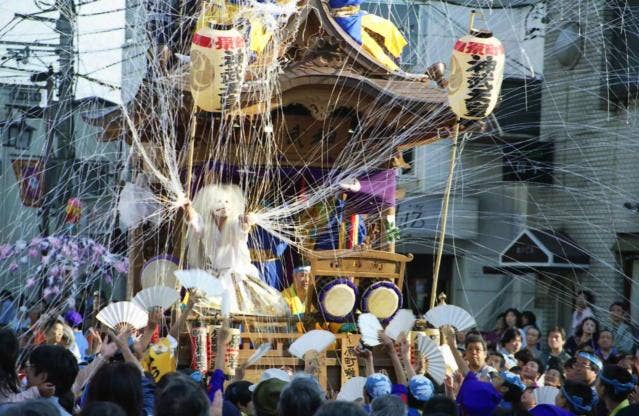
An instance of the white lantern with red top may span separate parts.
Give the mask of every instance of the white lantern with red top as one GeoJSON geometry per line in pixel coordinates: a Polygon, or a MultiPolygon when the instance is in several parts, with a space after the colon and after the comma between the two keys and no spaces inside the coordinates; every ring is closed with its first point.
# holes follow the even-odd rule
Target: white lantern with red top
{"type": "Polygon", "coordinates": [[[452,110],[459,118],[476,120],[484,118],[491,114],[495,107],[499,98],[505,65],[505,54],[503,45],[490,31],[471,29],[470,34],[463,37],[456,42],[451,59],[451,74],[448,87],[449,102],[452,110]]]}
{"type": "Polygon", "coordinates": [[[203,27],[194,34],[191,49],[191,91],[196,106],[205,111],[212,112],[221,112],[231,110],[239,104],[241,88],[245,73],[247,61],[244,36],[231,26],[222,26],[212,25],[203,27]]]}

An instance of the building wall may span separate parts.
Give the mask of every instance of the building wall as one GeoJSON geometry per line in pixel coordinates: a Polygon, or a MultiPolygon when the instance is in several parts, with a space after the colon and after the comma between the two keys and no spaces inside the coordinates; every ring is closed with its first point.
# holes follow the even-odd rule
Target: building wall
{"type": "MultiPolygon", "coordinates": [[[[69,196],[79,197],[83,205],[81,220],[76,230],[83,235],[104,242],[115,226],[115,195],[118,170],[122,168],[122,160],[127,154],[121,143],[105,143],[99,141],[101,130],[82,121],[82,113],[101,105],[101,101],[91,101],[83,100],[78,102],[74,117],[75,126],[74,137],[76,164],[82,164],[83,168],[64,178],[53,178],[61,181],[61,187],[67,191],[69,196]]],[[[13,170],[12,161],[16,159],[41,159],[44,155],[46,132],[41,118],[28,118],[25,123],[35,128],[29,148],[23,149],[2,145],[0,152],[0,194],[0,244],[14,243],[19,240],[29,241],[40,233],[40,227],[42,220],[41,209],[24,206],[20,197],[20,185],[13,170]]],[[[21,112],[7,106],[14,105],[36,106],[40,104],[39,100],[19,100],[13,92],[17,88],[37,93],[39,87],[28,85],[0,84],[0,122],[19,119],[21,112]]],[[[27,276],[11,274],[4,268],[0,273],[0,288],[17,289],[27,276]]],[[[56,234],[57,215],[63,216],[64,207],[51,211],[50,231],[56,234]]],[[[3,145],[6,136],[1,135],[3,145]]]]}
{"type": "MultiPolygon", "coordinates": [[[[45,131],[41,119],[27,119],[26,124],[36,129],[33,133],[30,147],[26,149],[18,149],[5,145],[7,130],[2,136],[1,161],[1,174],[0,185],[3,196],[0,200],[0,243],[7,243],[22,238],[28,238],[37,234],[38,216],[36,208],[23,207],[20,199],[19,188],[11,161],[17,159],[29,159],[41,157],[45,142],[45,131]]],[[[0,84],[0,121],[19,120],[19,111],[12,109],[8,105],[35,106],[40,104],[41,92],[37,87],[13,84],[0,84]],[[28,92],[28,95],[22,93],[16,94],[17,91],[28,92]],[[23,97],[29,97],[26,101],[23,97]]]]}
{"type": "MultiPolygon", "coordinates": [[[[484,267],[497,267],[500,253],[517,235],[525,225],[529,209],[528,184],[502,182],[501,146],[475,143],[470,139],[462,143],[454,180],[447,231],[446,254],[454,256],[448,301],[471,311],[476,317],[481,327],[488,328],[492,326],[497,315],[509,306],[536,310],[533,298],[535,293],[535,276],[507,276],[484,273],[484,267]],[[456,206],[456,200],[477,200],[476,210],[472,212],[456,206]],[[468,224],[473,222],[471,233],[468,224]]],[[[408,182],[410,192],[404,200],[410,204],[412,198],[442,197],[447,179],[450,156],[450,142],[444,140],[415,149],[414,167],[411,175],[414,179],[408,182]]],[[[398,251],[429,254],[434,253],[435,229],[440,210],[431,218],[425,218],[423,222],[427,224],[419,235],[419,230],[409,228],[410,233],[398,246],[398,251]]],[[[403,201],[398,209],[398,223],[402,229],[403,208],[403,201]]],[[[406,276],[410,279],[416,276],[406,276]]]]}
{"type": "Polygon", "coordinates": [[[591,267],[588,272],[567,276],[565,302],[571,302],[573,294],[568,292],[570,281],[595,293],[600,316],[607,317],[606,311],[611,302],[621,298],[624,280],[614,249],[618,233],[639,231],[639,217],[623,207],[624,202],[636,200],[639,193],[639,172],[636,168],[637,164],[636,138],[639,132],[636,103],[632,103],[627,111],[609,111],[600,95],[602,82],[607,82],[603,68],[606,46],[601,28],[604,23],[604,1],[591,2],[588,7],[574,8],[571,1],[549,2],[548,19],[553,29],[547,32],[545,51],[545,88],[543,93],[541,133],[543,140],[555,141],[555,184],[531,195],[531,202],[540,204],[540,213],[529,219],[530,226],[545,227],[551,223],[568,234],[591,255],[591,267]],[[568,70],[560,65],[555,54],[554,44],[559,33],[558,28],[562,21],[575,21],[581,23],[586,41],[583,56],[574,69],[568,70]]]}
{"type": "MultiPolygon", "coordinates": [[[[500,253],[519,233],[526,224],[526,218],[537,208],[528,197],[532,184],[502,181],[502,150],[500,145],[482,143],[475,137],[469,137],[461,143],[448,221],[446,253],[454,256],[448,301],[467,309],[475,315],[481,327],[491,328],[498,314],[510,306],[540,312],[535,302],[535,276],[509,276],[484,273],[484,267],[497,267],[500,253]],[[477,210],[473,213],[456,209],[455,200],[473,199],[477,201],[477,210]],[[467,223],[469,218],[460,219],[460,215],[473,215],[474,235],[456,229],[462,222],[467,223]]],[[[389,15],[394,22],[409,21],[410,25],[399,26],[403,30],[409,29],[417,32],[418,36],[408,36],[416,43],[419,54],[418,64],[409,68],[415,70],[422,69],[436,61],[448,62],[454,41],[466,33],[471,8],[456,5],[449,2],[435,0],[411,4],[404,13],[412,14],[407,19],[398,17],[403,9],[383,4],[369,9],[385,16],[389,15]]],[[[511,52],[508,56],[507,75],[514,77],[539,75],[543,69],[543,28],[534,36],[530,36],[533,26],[540,24],[545,6],[541,1],[524,7],[508,9],[490,8],[480,10],[486,15],[487,21],[478,20],[475,25],[492,29],[511,52]]],[[[442,141],[415,149],[413,168],[410,175],[413,179],[399,183],[408,190],[407,199],[419,196],[442,197],[448,173],[450,141],[442,141]]],[[[438,222],[436,217],[430,220],[422,238],[404,242],[397,247],[410,252],[432,254],[434,250],[435,236],[431,225],[438,222]]],[[[402,209],[401,203],[397,221],[401,221],[402,209]]]]}

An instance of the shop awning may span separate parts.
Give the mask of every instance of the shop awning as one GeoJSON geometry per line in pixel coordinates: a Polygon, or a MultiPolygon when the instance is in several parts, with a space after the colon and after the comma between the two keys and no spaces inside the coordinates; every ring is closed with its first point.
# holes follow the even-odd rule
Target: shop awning
{"type": "Polygon", "coordinates": [[[524,229],[500,254],[499,269],[509,271],[539,271],[569,269],[588,269],[590,265],[590,256],[566,234],[552,230],[542,230],[524,229]]]}

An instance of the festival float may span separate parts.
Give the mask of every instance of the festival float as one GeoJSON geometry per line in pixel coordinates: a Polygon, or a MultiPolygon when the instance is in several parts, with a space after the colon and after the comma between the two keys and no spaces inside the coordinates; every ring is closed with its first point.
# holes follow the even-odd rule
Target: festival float
{"type": "MultiPolygon", "coordinates": [[[[105,128],[104,141],[123,137],[131,146],[131,182],[124,185],[120,200],[120,220],[128,230],[128,299],[138,296],[137,306],[149,307],[149,299],[163,299],[155,305],[169,308],[179,298],[165,289],[154,289],[153,296],[145,291],[158,286],[180,291],[184,299],[199,291],[204,299],[189,317],[189,329],[180,335],[177,362],[206,373],[212,369],[216,354],[224,354],[225,373],[232,376],[239,365],[253,382],[266,367],[302,368],[305,349],[294,341],[315,345],[321,386],[334,389],[361,374],[356,349],[361,341],[370,348],[378,344],[376,331],[386,327],[393,339],[410,330],[415,352],[427,358],[429,375],[442,383],[445,354],[439,348],[438,325],[455,324],[460,331],[474,326],[462,312],[435,308],[436,292],[431,299],[431,318],[415,320],[412,312],[402,309],[406,264],[413,256],[394,252],[399,233],[394,220],[398,194],[395,170],[403,166],[402,151],[441,139],[452,139],[455,145],[460,132],[477,128],[477,121],[490,114],[498,99],[504,63],[503,47],[490,33],[472,28],[454,47],[450,80],[445,80],[443,64],[435,63],[423,74],[404,73],[396,63],[406,42],[392,22],[362,11],[358,0],[310,0],[296,4],[292,2],[237,4],[221,2],[203,8],[189,44],[171,46],[178,63],[158,65],[159,70],[148,74],[133,103],[91,121],[105,128]],[[279,291],[285,288],[295,267],[301,265],[311,275],[303,314],[291,315],[279,291]],[[214,345],[219,330],[230,333],[226,350],[214,345]]],[[[393,370],[388,359],[375,357],[376,366],[393,370]]],[[[442,252],[444,230],[440,232],[435,278],[442,252]]],[[[455,157],[453,152],[447,192],[449,196],[455,157]]],[[[446,227],[447,197],[442,211],[442,228],[446,227]]],[[[181,307],[171,307],[171,318],[177,320],[181,307]]]]}

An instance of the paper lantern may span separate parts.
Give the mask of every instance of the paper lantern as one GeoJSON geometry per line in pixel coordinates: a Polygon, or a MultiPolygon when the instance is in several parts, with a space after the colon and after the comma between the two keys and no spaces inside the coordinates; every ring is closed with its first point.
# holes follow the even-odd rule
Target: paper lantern
{"type": "Polygon", "coordinates": [[[448,90],[450,107],[457,116],[464,119],[481,119],[491,114],[494,109],[499,97],[503,76],[505,61],[504,47],[499,40],[492,36],[492,32],[472,29],[470,34],[463,37],[456,42],[451,59],[451,73],[448,90]]]}
{"type": "Polygon", "coordinates": [[[245,40],[239,31],[229,26],[218,26],[212,25],[203,27],[196,31],[193,37],[191,49],[191,91],[196,106],[208,112],[220,112],[230,110],[239,103],[241,88],[246,68],[246,60],[245,40]]]}

